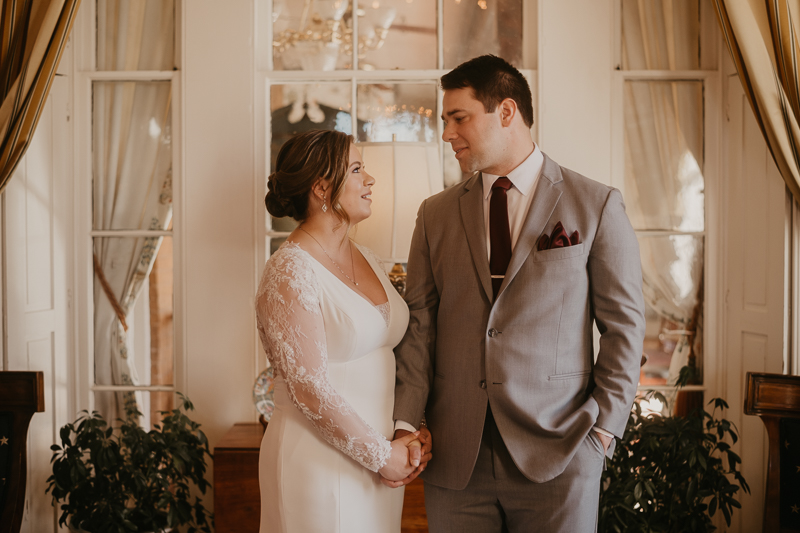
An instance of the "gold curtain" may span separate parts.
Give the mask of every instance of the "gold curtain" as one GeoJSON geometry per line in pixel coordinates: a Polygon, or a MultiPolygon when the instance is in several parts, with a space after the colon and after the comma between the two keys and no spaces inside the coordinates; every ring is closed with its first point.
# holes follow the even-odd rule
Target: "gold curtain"
{"type": "Polygon", "coordinates": [[[782,177],[796,200],[800,201],[800,82],[798,67],[800,49],[798,38],[800,27],[800,0],[714,0],[723,35],[737,69],[745,93],[753,109],[757,121],[782,177]]]}
{"type": "Polygon", "coordinates": [[[0,32],[0,115],[0,192],[4,189],[30,142],[42,111],[79,5],[81,0],[3,0],[0,32]]]}

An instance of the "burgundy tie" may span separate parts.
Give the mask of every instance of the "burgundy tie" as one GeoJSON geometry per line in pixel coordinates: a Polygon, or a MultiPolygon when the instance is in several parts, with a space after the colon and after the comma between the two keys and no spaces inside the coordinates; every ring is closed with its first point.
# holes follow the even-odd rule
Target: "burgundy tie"
{"type": "Polygon", "coordinates": [[[489,212],[490,224],[490,241],[491,245],[490,256],[490,268],[494,297],[496,298],[501,285],[512,254],[511,238],[509,224],[507,198],[507,190],[513,185],[507,177],[499,177],[492,186],[492,193],[489,212]]]}

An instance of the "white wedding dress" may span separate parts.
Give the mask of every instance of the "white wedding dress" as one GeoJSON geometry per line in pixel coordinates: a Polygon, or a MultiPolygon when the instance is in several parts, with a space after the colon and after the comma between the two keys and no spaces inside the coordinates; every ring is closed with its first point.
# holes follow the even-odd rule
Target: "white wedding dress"
{"type": "Polygon", "coordinates": [[[380,279],[389,301],[376,307],[294,243],[286,242],[268,259],[257,295],[258,330],[270,363],[275,367],[275,408],[261,444],[259,471],[261,495],[261,533],[399,533],[404,489],[392,489],[380,484],[377,472],[388,460],[392,435],[395,374],[394,346],[403,338],[408,322],[408,310],[371,251],[358,247],[380,279]]]}

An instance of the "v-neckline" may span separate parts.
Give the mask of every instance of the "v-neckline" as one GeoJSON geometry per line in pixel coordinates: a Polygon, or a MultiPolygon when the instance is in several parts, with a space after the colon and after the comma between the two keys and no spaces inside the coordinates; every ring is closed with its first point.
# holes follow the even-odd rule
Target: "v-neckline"
{"type": "MultiPolygon", "coordinates": [[[[357,251],[365,260],[382,287],[386,301],[379,304],[373,303],[364,293],[356,290],[329,269],[311,254],[300,246],[300,244],[292,241],[287,241],[287,243],[295,246],[308,256],[329,274],[343,285],[350,291],[372,307],[380,314],[380,310],[376,308],[389,302],[389,294],[383,281],[375,270],[375,268],[368,258],[363,254],[358,246],[356,246],[357,251]]],[[[355,245],[353,242],[351,245],[355,245]]]]}

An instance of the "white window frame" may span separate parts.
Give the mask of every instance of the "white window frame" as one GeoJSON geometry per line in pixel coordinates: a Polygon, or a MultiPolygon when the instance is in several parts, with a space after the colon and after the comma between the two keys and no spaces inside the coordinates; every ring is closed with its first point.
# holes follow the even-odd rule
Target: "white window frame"
{"type": "MultiPolygon", "coordinates": [[[[612,105],[612,185],[620,190],[625,197],[624,114],[624,84],[628,81],[676,81],[701,82],[703,86],[704,138],[704,175],[705,230],[700,232],[662,231],[636,231],[637,236],[670,235],[692,235],[704,237],[704,309],[701,363],[703,379],[703,384],[684,386],[681,391],[708,391],[705,397],[715,397],[721,388],[719,368],[720,362],[720,349],[724,341],[723,314],[724,310],[723,283],[724,253],[723,246],[723,185],[720,180],[721,154],[720,148],[722,111],[722,55],[724,48],[721,43],[717,44],[716,63],[718,68],[710,70],[622,70],[621,51],[622,42],[621,11],[621,0],[615,0],[615,69],[613,74],[612,105]]],[[[672,391],[675,387],[671,385],[639,385],[638,391],[672,391]]],[[[701,32],[713,32],[716,28],[710,26],[710,20],[706,26],[701,28],[701,32]]],[[[701,45],[707,42],[709,38],[701,38],[701,45]]]]}
{"type": "MultiPolygon", "coordinates": [[[[444,0],[436,0],[437,34],[437,68],[426,70],[380,70],[368,71],[359,69],[357,49],[353,47],[353,68],[348,70],[322,71],[274,70],[272,47],[272,24],[264,24],[270,17],[254,17],[267,27],[263,41],[269,48],[265,63],[267,68],[261,71],[261,76],[257,83],[256,94],[264,93],[263,108],[256,110],[257,130],[263,131],[263,157],[258,158],[263,162],[259,169],[264,175],[258,176],[260,185],[255,191],[257,220],[256,225],[256,235],[262,235],[265,230],[265,238],[259,239],[256,270],[260,274],[264,261],[268,258],[271,240],[286,238],[290,233],[273,230],[271,218],[265,212],[263,200],[266,193],[266,183],[270,168],[271,154],[270,92],[272,86],[295,83],[344,82],[351,84],[351,119],[353,136],[357,136],[357,88],[359,84],[376,83],[428,83],[437,85],[436,130],[440,156],[440,163],[444,166],[445,144],[442,139],[443,125],[438,115],[442,101],[442,92],[439,86],[439,79],[451,69],[443,69],[444,61],[443,17],[444,0]]],[[[523,1],[523,33],[522,56],[523,65],[530,65],[537,57],[530,38],[531,34],[539,35],[536,26],[538,7],[523,1]]],[[[535,69],[519,69],[528,81],[533,93],[533,106],[537,105],[537,73],[535,69]]],[[[268,13],[272,13],[272,0],[264,2],[268,13]]],[[[352,0],[354,11],[365,0],[352,0]]],[[[352,27],[354,35],[358,35],[357,16],[352,27]]],[[[538,124],[532,132],[536,141],[538,124]]]]}
{"type": "Polygon", "coordinates": [[[76,17],[72,37],[75,43],[74,80],[73,91],[75,106],[74,112],[76,136],[74,146],[75,184],[76,192],[74,199],[75,289],[74,304],[76,308],[75,357],[75,402],[82,409],[94,409],[94,392],[111,391],[174,392],[184,390],[188,381],[185,349],[186,327],[185,321],[186,297],[183,275],[185,262],[183,213],[184,199],[183,176],[183,99],[182,48],[181,41],[183,33],[182,0],[175,0],[174,27],[174,49],[176,70],[166,71],[96,71],[96,0],[89,0],[83,4],[76,17]],[[171,123],[172,133],[172,176],[173,198],[172,230],[120,230],[98,231],[92,228],[93,211],[92,126],[92,86],[95,81],[169,81],[172,85],[171,123]],[[93,238],[98,237],[138,237],[161,236],[173,238],[173,248],[174,356],[173,385],[99,385],[95,384],[93,331],[94,321],[94,291],[93,238]]]}

